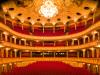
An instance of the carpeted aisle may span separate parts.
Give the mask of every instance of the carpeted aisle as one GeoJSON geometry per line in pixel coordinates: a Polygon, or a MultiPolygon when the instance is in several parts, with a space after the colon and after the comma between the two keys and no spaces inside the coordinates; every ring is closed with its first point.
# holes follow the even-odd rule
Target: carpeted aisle
{"type": "Polygon", "coordinates": [[[42,62],[44,61],[40,61],[35,63],[34,63],[27,65],[29,66],[23,67],[17,67],[12,70],[11,71],[6,73],[7,74],[2,74],[5,75],[95,75],[93,74],[92,74],[87,70],[83,68],[73,67],[68,64],[67,64],[60,62],[55,61],[54,63],[54,61],[50,62],[51,61],[46,61],[42,62]]]}

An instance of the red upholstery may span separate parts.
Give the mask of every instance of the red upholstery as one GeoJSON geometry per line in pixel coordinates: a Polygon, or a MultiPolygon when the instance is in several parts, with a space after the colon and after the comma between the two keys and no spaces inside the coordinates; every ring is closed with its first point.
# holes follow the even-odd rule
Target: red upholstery
{"type": "Polygon", "coordinates": [[[40,41],[38,42],[34,42],[36,41],[32,42],[32,46],[37,46],[35,47],[39,46],[40,46],[40,47],[44,45],[45,46],[49,47],[56,46],[54,47],[59,46],[65,46],[66,45],[66,41],[61,41],[55,42],[55,46],[53,41],[48,41],[44,42],[44,43],[40,41]]]}
{"type": "Polygon", "coordinates": [[[87,21],[87,25],[90,26],[93,24],[93,19],[91,19],[87,21]]]}
{"type": "Polygon", "coordinates": [[[86,29],[85,27],[85,23],[83,22],[79,22],[76,27],[76,28],[75,30],[75,25],[71,26],[70,26],[69,30],[69,34],[72,34],[80,32],[86,29]]]}
{"type": "Polygon", "coordinates": [[[60,36],[65,34],[63,29],[55,30],[54,34],[53,31],[54,30],[46,30],[48,29],[44,30],[44,33],[43,30],[38,29],[34,29],[33,35],[38,36],[60,36]]]}
{"type": "Polygon", "coordinates": [[[38,61],[40,62],[33,63],[25,67],[17,67],[10,71],[4,74],[1,75],[94,75],[87,70],[83,68],[75,67],[73,67],[67,64],[63,64],[65,63],[54,61],[56,62],[51,61],[53,62],[47,61],[38,61]]]}
{"type": "Polygon", "coordinates": [[[66,41],[58,41],[60,42],[56,42],[55,46],[65,46],[66,45],[66,41]]]}
{"type": "Polygon", "coordinates": [[[34,42],[36,41],[32,42],[32,46],[35,46],[33,47],[38,46],[43,46],[42,42],[34,42]]]}
{"type": "Polygon", "coordinates": [[[22,26],[18,25],[15,25],[13,29],[14,30],[21,33],[25,34],[29,34],[30,32],[29,31],[29,27],[27,26],[23,26],[23,29],[22,26]]]}
{"type": "Polygon", "coordinates": [[[21,56],[24,57],[30,57],[30,52],[22,52],[21,56]]]}
{"type": "MultiPolygon", "coordinates": [[[[38,29],[34,28],[34,32],[33,33],[31,29],[30,28],[32,27],[24,26],[22,27],[24,28],[20,27],[23,25],[18,24],[19,25],[15,24],[13,28],[13,26],[11,22],[7,20],[6,21],[7,26],[8,26],[14,30],[20,33],[21,33],[25,34],[30,35],[30,33],[31,33],[36,36],[60,36],[65,35],[64,28],[63,27],[59,27],[57,28],[56,26],[55,31],[56,32],[53,32],[53,28],[45,28],[44,30],[44,34],[42,28],[36,28],[38,29]]],[[[76,29],[75,30],[75,25],[71,26],[73,25],[69,26],[69,30],[68,28],[69,31],[68,34],[72,34],[80,32],[86,29],[85,24],[84,22],[79,22],[77,25],[76,29]]],[[[93,23],[93,19],[89,19],[87,22],[87,25],[86,26],[88,27],[92,25],[93,23]]],[[[94,21],[94,23],[100,20],[100,16],[97,16],[94,21]]],[[[0,17],[0,22],[4,23],[4,19],[0,17]]]]}

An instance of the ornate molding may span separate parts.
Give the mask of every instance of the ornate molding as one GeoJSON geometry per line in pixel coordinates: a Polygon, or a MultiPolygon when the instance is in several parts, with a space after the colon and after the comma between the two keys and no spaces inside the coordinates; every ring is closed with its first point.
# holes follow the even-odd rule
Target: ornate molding
{"type": "Polygon", "coordinates": [[[39,51],[43,51],[41,50],[45,51],[43,50],[50,51],[56,51],[54,50],[58,51],[61,50],[59,51],[64,50],[71,50],[82,49],[96,46],[98,41],[94,41],[86,44],[76,46],[72,46],[58,47],[34,47],[26,46],[18,45],[11,43],[3,41],[2,40],[2,45],[6,47],[16,49],[24,50],[28,50],[39,51]]]}
{"type": "Polygon", "coordinates": [[[4,31],[8,31],[7,32],[20,38],[22,38],[32,40],[43,40],[44,41],[49,40],[53,41],[51,40],[65,40],[69,39],[78,38],[85,35],[90,34],[88,33],[96,29],[100,28],[100,22],[98,22],[96,23],[87,29],[81,32],[74,34],[70,35],[58,36],[47,37],[41,36],[34,36],[22,34],[15,31],[11,29],[7,26],[1,23],[0,24],[0,29],[4,31]]]}

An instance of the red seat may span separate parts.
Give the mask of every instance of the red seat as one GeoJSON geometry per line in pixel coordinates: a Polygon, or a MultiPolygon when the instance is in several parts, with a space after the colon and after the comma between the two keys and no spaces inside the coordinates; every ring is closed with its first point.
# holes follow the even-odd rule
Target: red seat
{"type": "Polygon", "coordinates": [[[9,72],[5,73],[7,74],[1,74],[4,75],[94,75],[87,70],[83,68],[75,67],[73,67],[68,64],[62,63],[63,62],[53,61],[39,61],[34,63],[27,65],[29,66],[23,67],[18,67],[20,68],[17,67],[13,69],[9,72]]]}

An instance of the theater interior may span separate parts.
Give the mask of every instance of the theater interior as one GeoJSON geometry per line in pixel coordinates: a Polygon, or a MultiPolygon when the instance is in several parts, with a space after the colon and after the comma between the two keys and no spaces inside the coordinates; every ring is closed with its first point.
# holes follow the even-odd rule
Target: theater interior
{"type": "Polygon", "coordinates": [[[0,0],[0,75],[100,75],[100,0],[0,0]]]}

